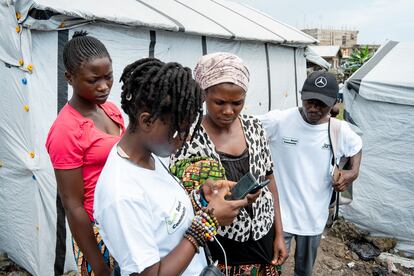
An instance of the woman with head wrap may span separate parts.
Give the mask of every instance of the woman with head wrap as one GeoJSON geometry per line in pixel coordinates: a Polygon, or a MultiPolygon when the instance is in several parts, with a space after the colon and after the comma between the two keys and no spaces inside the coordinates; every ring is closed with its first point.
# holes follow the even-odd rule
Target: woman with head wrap
{"type": "MultiPolygon", "coordinates": [[[[227,257],[227,263],[230,275],[278,275],[278,270],[287,257],[280,215],[278,195],[273,174],[270,152],[261,123],[251,116],[240,114],[245,102],[246,93],[248,89],[249,71],[240,58],[230,53],[214,53],[202,57],[197,64],[194,72],[196,80],[206,92],[206,103],[207,111],[203,118],[200,130],[170,159],[172,167],[177,161],[197,156],[205,156],[215,159],[224,167],[226,178],[233,181],[237,181],[249,171],[259,183],[269,178],[270,184],[249,197],[251,204],[243,209],[230,226],[220,227],[217,237],[225,249],[227,257]]],[[[223,253],[217,243],[211,243],[209,247],[214,260],[218,260],[220,269],[224,272],[226,268],[223,253]]]]}

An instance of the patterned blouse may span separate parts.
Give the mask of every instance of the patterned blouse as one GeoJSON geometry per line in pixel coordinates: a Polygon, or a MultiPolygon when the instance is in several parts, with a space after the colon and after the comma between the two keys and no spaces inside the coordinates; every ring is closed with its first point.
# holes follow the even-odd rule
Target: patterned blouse
{"type": "MultiPolygon", "coordinates": [[[[222,226],[217,232],[222,236],[240,242],[244,242],[250,239],[258,240],[267,234],[273,224],[274,218],[273,196],[268,187],[264,187],[258,199],[252,204],[253,214],[251,218],[247,211],[243,208],[232,224],[228,226],[222,226]]],[[[263,127],[258,119],[247,115],[239,115],[243,129],[249,153],[249,157],[250,171],[257,181],[264,181],[267,175],[272,174],[273,164],[271,160],[270,150],[268,145],[263,127]]],[[[194,156],[211,157],[220,162],[220,158],[212,141],[202,125],[199,132],[195,134],[191,143],[186,142],[180,150],[170,158],[170,165],[174,164],[176,161],[194,156]]]]}

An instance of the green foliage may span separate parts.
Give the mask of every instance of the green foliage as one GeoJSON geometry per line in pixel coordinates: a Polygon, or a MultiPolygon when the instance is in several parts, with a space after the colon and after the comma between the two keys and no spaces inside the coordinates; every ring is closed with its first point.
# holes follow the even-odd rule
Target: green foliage
{"type": "Polygon", "coordinates": [[[343,65],[345,74],[349,76],[351,75],[357,70],[367,61],[372,57],[373,54],[369,49],[367,45],[366,47],[358,49],[354,49],[347,62],[343,65]]]}

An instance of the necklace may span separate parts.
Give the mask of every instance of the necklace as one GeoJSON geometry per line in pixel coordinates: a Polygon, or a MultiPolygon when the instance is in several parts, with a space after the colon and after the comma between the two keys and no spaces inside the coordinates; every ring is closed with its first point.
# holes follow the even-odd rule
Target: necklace
{"type": "Polygon", "coordinates": [[[118,144],[117,147],[117,154],[122,158],[129,160],[130,158],[130,157],[118,144]]]}

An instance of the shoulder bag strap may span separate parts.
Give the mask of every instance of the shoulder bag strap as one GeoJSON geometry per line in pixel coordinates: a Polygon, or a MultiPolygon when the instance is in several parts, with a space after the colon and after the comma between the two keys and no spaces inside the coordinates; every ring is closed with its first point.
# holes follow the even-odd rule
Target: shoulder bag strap
{"type": "MultiPolygon", "coordinates": [[[[328,133],[329,141],[331,145],[332,159],[331,163],[333,166],[333,176],[335,175],[335,171],[339,169],[336,163],[337,163],[336,156],[336,151],[338,142],[340,126],[340,122],[335,119],[330,117],[328,123],[328,133]]],[[[336,204],[335,213],[333,219],[334,222],[338,219],[339,211],[339,192],[334,191],[335,195],[336,204]]]]}

